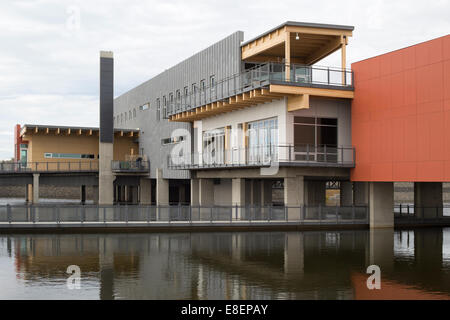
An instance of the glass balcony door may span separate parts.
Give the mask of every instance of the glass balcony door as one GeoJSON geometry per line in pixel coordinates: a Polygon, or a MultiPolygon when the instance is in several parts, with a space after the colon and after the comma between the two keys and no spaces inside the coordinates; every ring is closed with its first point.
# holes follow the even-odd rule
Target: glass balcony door
{"type": "Polygon", "coordinates": [[[206,164],[224,164],[225,160],[225,132],[224,128],[223,128],[213,130],[204,132],[203,137],[203,162],[206,164]]]}

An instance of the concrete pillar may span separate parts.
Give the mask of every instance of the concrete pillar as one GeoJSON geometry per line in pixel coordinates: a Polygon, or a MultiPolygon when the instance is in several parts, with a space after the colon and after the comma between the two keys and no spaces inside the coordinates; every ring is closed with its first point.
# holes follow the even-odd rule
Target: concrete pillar
{"type": "Polygon", "coordinates": [[[84,185],[83,184],[80,188],[80,192],[81,204],[85,204],[86,202],[86,186],[84,185]]]}
{"type": "Polygon", "coordinates": [[[382,228],[387,227],[392,228],[394,225],[394,207],[393,209],[394,201],[394,193],[393,182],[369,182],[369,212],[370,228],[382,228]]]}
{"type": "Polygon", "coordinates": [[[32,203],[33,199],[33,185],[31,184],[27,184],[26,186],[26,190],[25,199],[27,203],[32,203]]]}
{"type": "Polygon", "coordinates": [[[302,207],[305,202],[305,182],[303,176],[298,176],[296,177],[288,177],[284,178],[284,203],[286,207],[294,207],[287,209],[287,214],[288,220],[299,220],[301,216],[302,207]]]}
{"type": "Polygon", "coordinates": [[[443,216],[443,201],[442,182],[414,182],[414,196],[415,216],[422,218],[438,218],[443,216]]]}
{"type": "Polygon", "coordinates": [[[33,193],[32,203],[35,204],[39,203],[39,178],[40,174],[38,173],[34,173],[33,176],[33,180],[32,195],[33,193]]]}
{"type": "Polygon", "coordinates": [[[353,189],[352,182],[348,181],[341,181],[340,184],[340,206],[352,206],[353,204],[353,189]]]}
{"type": "Polygon", "coordinates": [[[99,204],[99,186],[95,186],[95,185],[91,188],[93,188],[93,200],[94,204],[99,204]]]}
{"type": "Polygon", "coordinates": [[[305,200],[308,205],[312,206],[325,205],[326,203],[326,181],[318,180],[310,180],[305,183],[305,200]]]}
{"type": "Polygon", "coordinates": [[[262,205],[268,205],[272,204],[272,187],[273,181],[269,179],[264,179],[262,180],[261,181],[261,201],[262,205]]]}
{"type": "Polygon", "coordinates": [[[199,179],[195,178],[191,178],[191,193],[190,202],[191,206],[198,206],[199,204],[199,179]]]}
{"type": "Polygon", "coordinates": [[[140,186],[139,190],[140,194],[140,204],[145,205],[151,205],[151,180],[146,178],[141,178],[140,181],[140,186]]]}
{"type": "MultiPolygon", "coordinates": [[[[245,179],[241,178],[235,178],[233,179],[232,180],[232,205],[235,206],[242,207],[240,206],[245,206],[246,192],[246,186],[245,179]]],[[[238,207],[237,212],[234,212],[235,216],[234,217],[238,219],[244,218],[244,216],[245,212],[243,208],[239,208],[238,207]]]]}
{"type": "Polygon", "coordinates": [[[363,206],[368,205],[369,201],[369,191],[368,182],[353,182],[353,193],[354,205],[359,206],[363,206]]]}
{"type": "Polygon", "coordinates": [[[214,204],[214,183],[213,179],[199,179],[199,205],[202,206],[213,206],[214,204]]]}
{"type": "Polygon", "coordinates": [[[111,166],[113,158],[114,127],[113,118],[114,79],[113,75],[114,71],[114,64],[112,52],[100,51],[100,126],[99,149],[99,203],[102,205],[112,205],[114,200],[113,196],[114,190],[114,177],[111,166]]]}
{"type": "Polygon", "coordinates": [[[157,168],[156,171],[156,204],[159,205],[169,205],[169,180],[163,178],[163,172],[161,168],[157,168]]]}
{"type": "Polygon", "coordinates": [[[104,143],[100,142],[99,147],[99,152],[100,156],[99,161],[99,204],[104,205],[112,205],[114,200],[113,198],[114,178],[111,168],[111,163],[113,159],[113,143],[104,143]]]}

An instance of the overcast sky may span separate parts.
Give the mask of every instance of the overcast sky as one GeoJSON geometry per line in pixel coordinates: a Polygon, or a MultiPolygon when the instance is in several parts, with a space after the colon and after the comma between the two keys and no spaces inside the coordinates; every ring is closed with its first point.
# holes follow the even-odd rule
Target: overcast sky
{"type": "MultiPolygon", "coordinates": [[[[288,20],[296,21],[353,25],[355,29],[347,50],[348,63],[448,34],[450,30],[450,0],[417,1],[409,0],[348,0],[316,1],[286,0],[269,1],[257,0],[209,0],[189,1],[97,0],[93,1],[33,0],[1,0],[0,8],[0,159],[10,159],[13,155],[13,128],[16,123],[46,124],[51,125],[98,126],[99,50],[114,50],[115,64],[115,95],[118,96],[217,41],[238,30],[243,31],[246,40],[258,35],[288,20]]],[[[321,61],[319,65],[339,66],[340,56],[336,53],[325,60],[321,61]]]]}

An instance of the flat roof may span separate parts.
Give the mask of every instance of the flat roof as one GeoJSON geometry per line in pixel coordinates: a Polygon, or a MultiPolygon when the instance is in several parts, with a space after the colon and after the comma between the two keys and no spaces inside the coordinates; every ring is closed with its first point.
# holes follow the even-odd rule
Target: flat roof
{"type": "Polygon", "coordinates": [[[312,28],[333,29],[352,31],[354,30],[354,26],[343,25],[327,24],[315,23],[303,22],[291,21],[287,21],[282,24],[267,31],[263,33],[258,36],[246,41],[241,44],[241,47],[246,45],[277,30],[286,26],[311,27],[309,28],[312,28]]]}
{"type": "MultiPolygon", "coordinates": [[[[21,135],[23,135],[24,129],[28,129],[26,128],[33,129],[37,128],[40,129],[57,129],[66,130],[70,129],[75,131],[76,130],[86,130],[99,131],[99,127],[92,127],[72,126],[68,126],[48,125],[28,124],[24,124],[21,128],[21,135]]],[[[122,132],[127,133],[131,132],[135,133],[139,133],[141,131],[138,129],[130,129],[118,128],[114,128],[114,132],[122,132]]]]}

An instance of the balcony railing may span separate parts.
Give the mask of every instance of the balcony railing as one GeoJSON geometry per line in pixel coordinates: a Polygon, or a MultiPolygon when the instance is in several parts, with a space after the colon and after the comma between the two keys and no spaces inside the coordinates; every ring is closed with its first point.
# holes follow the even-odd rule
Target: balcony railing
{"type": "Polygon", "coordinates": [[[94,172],[98,171],[99,165],[97,160],[93,160],[89,161],[53,161],[31,162],[4,162],[0,163],[0,173],[16,173],[39,172],[94,172]]]}
{"type": "Polygon", "coordinates": [[[148,161],[142,161],[138,160],[130,161],[119,161],[113,160],[112,163],[112,171],[118,173],[146,173],[150,171],[150,162],[148,161]]]}
{"type": "Polygon", "coordinates": [[[220,151],[214,150],[202,153],[200,152],[182,155],[176,155],[172,154],[168,156],[168,167],[172,169],[196,169],[219,168],[246,167],[294,166],[336,167],[354,167],[355,163],[355,148],[350,146],[310,145],[269,145],[244,148],[234,148],[220,151]]]}
{"type": "Polygon", "coordinates": [[[166,113],[166,117],[214,102],[224,100],[234,95],[246,92],[250,90],[266,87],[271,84],[281,84],[312,87],[329,88],[347,90],[353,90],[353,73],[351,70],[326,67],[316,67],[293,64],[287,65],[283,63],[275,63],[271,62],[262,64],[238,74],[231,76],[204,88],[197,87],[194,91],[187,95],[180,96],[176,101],[170,102],[166,113]],[[286,66],[289,66],[290,73],[289,80],[286,76],[286,66]]]}

